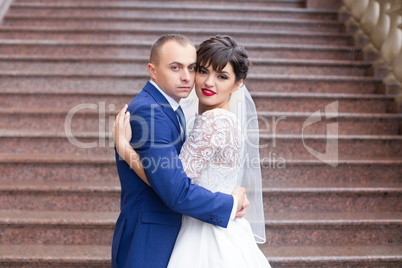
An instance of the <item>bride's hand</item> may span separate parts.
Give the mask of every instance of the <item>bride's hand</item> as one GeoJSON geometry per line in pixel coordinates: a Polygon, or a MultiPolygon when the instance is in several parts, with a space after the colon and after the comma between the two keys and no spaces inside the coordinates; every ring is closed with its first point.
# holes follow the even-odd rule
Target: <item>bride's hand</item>
{"type": "Polygon", "coordinates": [[[115,121],[114,122],[114,127],[112,131],[114,141],[115,141],[117,153],[124,158],[125,154],[125,150],[124,149],[128,146],[130,146],[130,142],[132,135],[130,121],[130,114],[127,110],[127,104],[126,104],[116,117],[115,121]]]}

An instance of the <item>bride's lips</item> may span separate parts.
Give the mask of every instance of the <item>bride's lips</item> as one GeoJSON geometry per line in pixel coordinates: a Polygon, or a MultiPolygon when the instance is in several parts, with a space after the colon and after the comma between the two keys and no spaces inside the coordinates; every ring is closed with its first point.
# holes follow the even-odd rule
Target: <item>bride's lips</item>
{"type": "Polygon", "coordinates": [[[208,89],[204,88],[202,88],[202,93],[206,96],[212,96],[216,94],[216,93],[208,89]]]}

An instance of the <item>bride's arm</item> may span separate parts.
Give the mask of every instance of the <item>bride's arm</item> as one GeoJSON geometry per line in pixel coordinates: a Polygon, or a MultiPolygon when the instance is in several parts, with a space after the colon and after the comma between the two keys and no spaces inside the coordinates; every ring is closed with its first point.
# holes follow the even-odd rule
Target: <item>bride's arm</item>
{"type": "Polygon", "coordinates": [[[147,179],[139,156],[136,152],[131,146],[129,142],[131,139],[132,135],[130,121],[130,113],[128,112],[126,113],[128,105],[126,104],[116,117],[114,124],[113,133],[113,138],[115,142],[116,146],[116,150],[119,155],[124,159],[135,172],[146,184],[150,185],[147,179]]]}

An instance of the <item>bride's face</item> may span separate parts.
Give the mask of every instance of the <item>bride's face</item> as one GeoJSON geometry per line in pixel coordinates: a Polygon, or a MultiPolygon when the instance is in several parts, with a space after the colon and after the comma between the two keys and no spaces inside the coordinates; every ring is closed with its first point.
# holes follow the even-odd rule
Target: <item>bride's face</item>
{"type": "Polygon", "coordinates": [[[229,62],[221,71],[214,71],[211,65],[207,67],[201,66],[196,74],[195,79],[195,85],[196,93],[199,99],[200,109],[201,113],[207,110],[216,108],[220,108],[229,109],[229,102],[231,94],[239,87],[242,82],[242,80],[235,82],[235,74],[232,66],[229,62]]]}

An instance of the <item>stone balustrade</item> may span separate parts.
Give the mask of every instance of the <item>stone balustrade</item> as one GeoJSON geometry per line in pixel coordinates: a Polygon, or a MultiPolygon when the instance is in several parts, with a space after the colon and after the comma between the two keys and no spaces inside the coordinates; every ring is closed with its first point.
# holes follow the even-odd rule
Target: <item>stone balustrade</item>
{"type": "MultiPolygon", "coordinates": [[[[392,85],[398,88],[397,92],[394,91],[386,93],[396,93],[400,92],[400,86],[402,83],[402,31],[401,27],[402,23],[402,0],[343,0],[343,5],[339,11],[341,15],[345,13],[349,14],[349,18],[345,23],[346,27],[350,29],[357,28],[354,34],[355,40],[364,39],[366,44],[363,48],[363,54],[377,55],[377,60],[373,63],[376,70],[375,75],[381,77],[386,85],[392,85]],[[382,69],[386,71],[378,71],[382,69]]],[[[371,58],[367,56],[363,58],[371,58]]]]}
{"type": "Polygon", "coordinates": [[[8,9],[11,4],[13,0],[0,0],[0,25],[1,23],[3,18],[8,9]]]}

